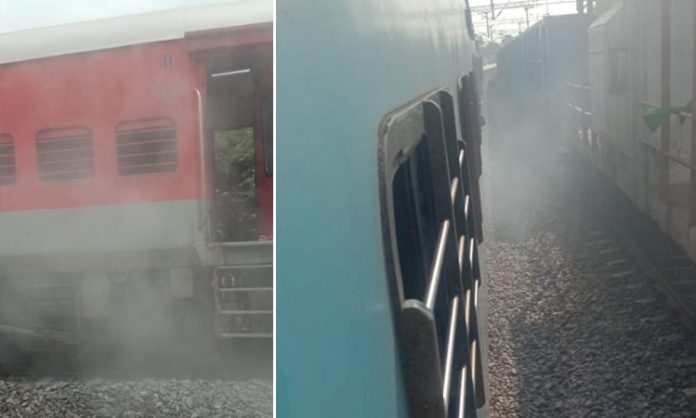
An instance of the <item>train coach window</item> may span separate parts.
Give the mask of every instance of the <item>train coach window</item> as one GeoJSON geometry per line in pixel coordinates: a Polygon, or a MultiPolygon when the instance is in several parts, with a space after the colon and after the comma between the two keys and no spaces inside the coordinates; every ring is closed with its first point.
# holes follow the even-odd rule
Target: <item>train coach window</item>
{"type": "Polygon", "coordinates": [[[93,177],[95,172],[92,132],[88,127],[64,127],[66,128],[48,129],[40,131],[37,135],[36,140],[39,180],[46,183],[51,183],[80,180],[93,177]]]}
{"type": "Polygon", "coordinates": [[[11,185],[15,184],[16,180],[15,151],[14,140],[10,134],[0,133],[0,186],[11,185]]]}
{"type": "Polygon", "coordinates": [[[123,176],[153,174],[172,172],[177,169],[178,162],[176,129],[174,121],[170,118],[153,118],[140,120],[122,122],[116,128],[116,143],[119,174],[123,176]]]}
{"type": "Polygon", "coordinates": [[[476,416],[476,408],[484,405],[476,305],[477,289],[480,284],[476,243],[468,228],[470,192],[469,161],[471,157],[459,149],[455,123],[454,98],[445,90],[438,90],[420,101],[412,102],[390,113],[382,120],[379,159],[380,191],[383,233],[387,266],[386,272],[398,318],[398,331],[405,388],[412,416],[476,416]]]}

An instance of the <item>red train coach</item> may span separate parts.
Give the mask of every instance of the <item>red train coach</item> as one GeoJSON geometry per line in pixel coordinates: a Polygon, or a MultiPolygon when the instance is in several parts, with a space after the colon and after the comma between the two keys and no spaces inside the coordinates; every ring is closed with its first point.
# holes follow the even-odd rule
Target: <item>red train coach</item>
{"type": "Polygon", "coordinates": [[[272,337],[273,138],[272,133],[272,1],[254,1],[172,10],[9,33],[0,35],[0,341],[10,341],[16,335],[33,335],[79,341],[109,341],[120,336],[171,336],[198,339],[207,334],[219,337],[272,337]]]}

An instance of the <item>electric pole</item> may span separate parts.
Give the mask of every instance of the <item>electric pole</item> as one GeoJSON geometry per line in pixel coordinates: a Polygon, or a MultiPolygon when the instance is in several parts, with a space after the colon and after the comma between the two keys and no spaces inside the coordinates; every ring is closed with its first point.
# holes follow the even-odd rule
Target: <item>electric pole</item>
{"type": "Polygon", "coordinates": [[[526,7],[524,8],[526,20],[526,27],[528,30],[530,26],[529,17],[529,7],[526,7]]]}
{"type": "Polygon", "coordinates": [[[483,12],[486,23],[487,36],[489,41],[491,41],[492,40],[491,35],[491,28],[489,18],[489,12],[483,12]]]}
{"type": "MultiPolygon", "coordinates": [[[[525,15],[525,19],[520,22],[520,27],[526,23],[526,27],[528,28],[537,21],[539,17],[543,12],[530,16],[530,10],[534,10],[546,8],[546,15],[549,15],[550,7],[555,6],[576,4],[579,13],[584,13],[587,7],[587,13],[592,13],[594,0],[494,0],[490,0],[490,2],[486,2],[479,6],[470,7],[470,11],[477,14],[481,17],[480,24],[483,25],[483,20],[485,20],[487,37],[491,40],[501,23],[500,17],[504,13],[516,9],[524,9],[525,15]]],[[[506,20],[502,18],[502,23],[506,20]]]]}

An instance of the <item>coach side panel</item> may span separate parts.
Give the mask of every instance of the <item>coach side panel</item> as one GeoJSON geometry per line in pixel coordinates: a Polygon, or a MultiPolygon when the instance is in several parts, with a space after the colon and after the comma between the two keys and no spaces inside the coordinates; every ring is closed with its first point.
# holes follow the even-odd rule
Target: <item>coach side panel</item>
{"type": "Polygon", "coordinates": [[[4,257],[38,255],[102,254],[110,252],[179,249],[189,249],[194,246],[198,227],[200,190],[199,142],[194,93],[195,71],[181,41],[165,42],[9,64],[0,67],[0,131],[7,154],[3,154],[5,165],[14,165],[13,179],[1,178],[0,193],[0,253],[4,257]]]}

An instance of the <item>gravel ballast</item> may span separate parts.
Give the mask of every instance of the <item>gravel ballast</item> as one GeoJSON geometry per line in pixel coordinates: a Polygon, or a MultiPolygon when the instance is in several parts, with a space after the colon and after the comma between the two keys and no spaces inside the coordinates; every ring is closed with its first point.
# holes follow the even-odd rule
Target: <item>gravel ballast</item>
{"type": "Polygon", "coordinates": [[[485,152],[483,189],[488,278],[489,416],[494,417],[696,417],[696,346],[692,334],[653,286],[646,272],[636,264],[626,242],[608,233],[603,220],[595,219],[588,201],[596,197],[581,164],[574,164],[571,156],[558,153],[558,142],[544,137],[544,132],[532,123],[508,123],[507,128],[493,125],[485,152]]]}
{"type": "Polygon", "coordinates": [[[151,350],[127,348],[83,346],[81,350],[71,347],[45,346],[43,350],[24,354],[0,375],[0,417],[202,417],[269,418],[273,416],[273,393],[272,346],[266,341],[251,341],[218,347],[217,352],[202,344],[195,349],[180,342],[178,350],[151,350]]]}
{"type": "Polygon", "coordinates": [[[267,380],[234,381],[191,379],[156,379],[130,380],[95,379],[81,380],[49,379],[18,379],[0,380],[0,416],[5,417],[195,417],[222,417],[261,418],[272,417],[273,382],[267,380]]]}

